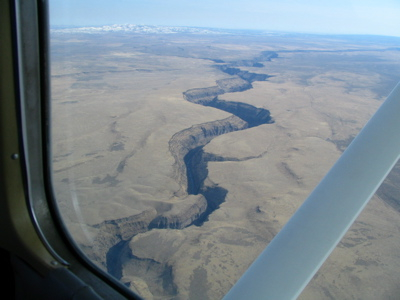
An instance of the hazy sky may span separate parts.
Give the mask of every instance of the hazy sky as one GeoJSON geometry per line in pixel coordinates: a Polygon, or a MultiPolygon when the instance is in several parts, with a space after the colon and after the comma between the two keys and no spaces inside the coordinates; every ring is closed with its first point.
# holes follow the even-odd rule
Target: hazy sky
{"type": "Polygon", "coordinates": [[[50,0],[51,25],[99,25],[122,24],[165,25],[250,29],[256,29],[320,33],[374,34],[400,36],[400,0],[241,0],[50,0]]]}

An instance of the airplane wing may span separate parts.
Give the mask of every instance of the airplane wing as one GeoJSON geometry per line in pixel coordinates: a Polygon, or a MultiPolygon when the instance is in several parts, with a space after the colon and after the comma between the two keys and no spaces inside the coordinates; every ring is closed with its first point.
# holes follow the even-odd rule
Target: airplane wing
{"type": "Polygon", "coordinates": [[[223,299],[229,300],[234,299],[296,299],[339,242],[381,184],[400,156],[400,82],[379,109],[358,135],[323,179],[289,221],[254,262],[223,299]]]}

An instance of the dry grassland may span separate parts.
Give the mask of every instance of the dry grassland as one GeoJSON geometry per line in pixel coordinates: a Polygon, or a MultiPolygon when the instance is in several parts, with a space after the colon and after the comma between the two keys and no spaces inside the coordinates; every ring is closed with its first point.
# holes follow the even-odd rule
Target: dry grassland
{"type": "MultiPolygon", "coordinates": [[[[107,36],[102,38],[80,35],[70,37],[54,36],[52,66],[54,183],[60,210],[69,229],[79,245],[103,268],[107,268],[104,254],[120,240],[104,233],[104,225],[146,212],[152,216],[172,210],[187,198],[176,196],[179,185],[174,174],[174,159],[169,151],[168,142],[174,134],[193,125],[227,118],[230,114],[220,110],[191,103],[184,100],[182,93],[189,89],[215,86],[215,81],[230,77],[215,68],[214,58],[228,62],[254,58],[262,51],[276,51],[280,57],[264,63],[264,67],[239,67],[245,71],[274,75],[265,82],[253,82],[253,89],[221,95],[220,99],[246,103],[270,110],[274,123],[220,135],[204,147],[203,151],[231,159],[208,163],[207,185],[219,185],[228,191],[225,201],[202,226],[190,226],[183,229],[160,229],[144,230],[128,239],[119,260],[121,280],[148,299],[219,299],[224,295],[291,216],[340,155],[345,147],[378,108],[399,77],[400,63],[398,51],[385,49],[392,45],[376,45],[337,38],[270,37],[260,38],[169,36],[107,36]],[[302,53],[295,50],[315,50],[302,53]]],[[[300,299],[395,299],[400,293],[399,227],[400,214],[383,199],[375,196],[334,252],[303,293],[300,299]]]]}

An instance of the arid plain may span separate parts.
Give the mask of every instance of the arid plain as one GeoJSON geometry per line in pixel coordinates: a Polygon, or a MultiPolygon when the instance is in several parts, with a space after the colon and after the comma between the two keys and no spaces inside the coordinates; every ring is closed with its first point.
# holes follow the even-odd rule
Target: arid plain
{"type": "MultiPolygon", "coordinates": [[[[90,259],[101,268],[108,271],[146,299],[220,299],[225,294],[296,210],[380,105],[400,78],[399,39],[382,37],[239,33],[235,34],[138,34],[117,32],[100,34],[52,33],[52,108],[53,178],[59,209],[73,238],[90,259]],[[252,126],[231,113],[243,107],[271,114],[265,122],[252,126]],[[229,107],[226,111],[213,107],[216,98],[229,107]],[[195,153],[189,167],[187,154],[192,150],[201,152],[200,156],[195,153]],[[201,182],[195,192],[188,192],[190,183],[201,182]],[[197,160],[202,167],[194,172],[197,160]]],[[[399,173],[398,168],[368,205],[303,293],[300,299],[395,299],[400,293],[400,254],[399,173]]]]}

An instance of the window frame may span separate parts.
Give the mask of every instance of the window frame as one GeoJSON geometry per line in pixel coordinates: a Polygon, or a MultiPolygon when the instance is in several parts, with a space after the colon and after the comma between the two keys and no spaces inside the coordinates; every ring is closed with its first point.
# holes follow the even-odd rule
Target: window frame
{"type": "Polygon", "coordinates": [[[0,236],[0,247],[6,249],[13,257],[14,271],[18,273],[17,283],[25,289],[23,296],[34,297],[37,293],[48,298],[59,294],[65,298],[72,295],[88,299],[141,299],[120,282],[101,270],[88,260],[65,229],[56,205],[51,178],[51,143],[50,110],[51,112],[48,0],[7,0],[0,3],[0,19],[2,42],[0,46],[1,63],[0,84],[0,109],[1,123],[0,151],[1,155],[0,166],[1,183],[0,190],[1,223],[3,232],[0,236]],[[94,291],[82,295],[82,285],[94,291]]]}
{"type": "MultiPolygon", "coordinates": [[[[0,3],[0,14],[1,36],[6,41],[0,44],[1,67],[0,86],[0,96],[2,100],[0,104],[1,127],[0,150],[1,154],[0,169],[2,180],[0,188],[0,209],[8,217],[0,221],[3,229],[12,233],[0,235],[0,247],[4,248],[29,264],[40,277],[49,275],[59,279],[58,271],[62,270],[66,278],[78,278],[96,292],[89,299],[109,299],[140,298],[120,282],[95,266],[77,246],[64,226],[56,204],[51,175],[51,134],[50,119],[51,103],[50,86],[48,0],[7,0],[0,3]]],[[[68,283],[62,286],[69,288],[68,283]]]]}

